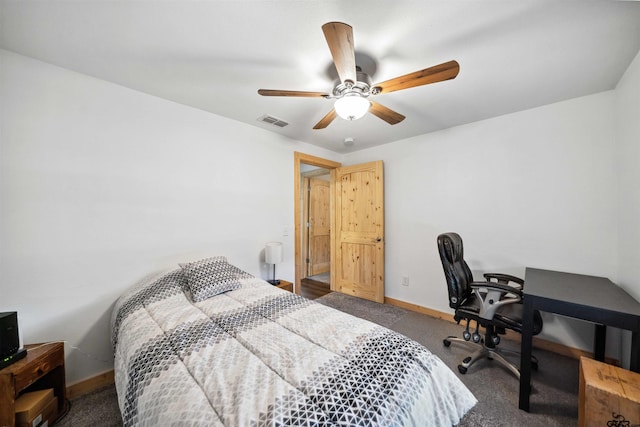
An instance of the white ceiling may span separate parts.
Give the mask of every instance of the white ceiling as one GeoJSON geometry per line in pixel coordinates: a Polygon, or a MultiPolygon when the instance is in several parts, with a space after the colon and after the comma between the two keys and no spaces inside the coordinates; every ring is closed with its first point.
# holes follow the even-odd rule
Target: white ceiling
{"type": "Polygon", "coordinates": [[[344,0],[340,1],[286,0],[122,1],[0,0],[0,47],[30,57],[272,131],[339,152],[357,150],[492,117],[614,88],[640,48],[640,1],[447,0],[435,1],[344,0]],[[331,56],[320,26],[328,21],[341,21],[353,25],[355,48],[362,66],[376,83],[454,59],[461,64],[457,79],[381,95],[374,100],[408,117],[394,127],[370,114],[353,123],[337,118],[326,130],[311,129],[332,107],[332,100],[316,98],[259,97],[258,88],[330,92],[334,86],[331,56]],[[282,129],[256,121],[266,113],[291,124],[282,129]],[[342,143],[347,136],[356,140],[351,148],[342,143]]]}

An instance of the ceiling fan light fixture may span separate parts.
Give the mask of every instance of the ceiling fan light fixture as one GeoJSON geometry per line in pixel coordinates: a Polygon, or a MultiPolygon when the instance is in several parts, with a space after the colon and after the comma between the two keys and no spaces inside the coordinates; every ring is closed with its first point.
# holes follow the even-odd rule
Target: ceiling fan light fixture
{"type": "Polygon", "coordinates": [[[338,116],[346,120],[356,120],[364,116],[370,108],[370,102],[358,93],[354,93],[350,94],[346,94],[335,101],[334,108],[338,116]]]}

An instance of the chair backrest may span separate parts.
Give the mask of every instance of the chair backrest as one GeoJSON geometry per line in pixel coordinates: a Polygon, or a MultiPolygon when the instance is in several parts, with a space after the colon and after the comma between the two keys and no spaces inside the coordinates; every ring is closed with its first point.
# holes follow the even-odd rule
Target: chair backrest
{"type": "Polygon", "coordinates": [[[456,233],[451,232],[440,234],[437,238],[438,249],[446,280],[448,289],[450,307],[455,309],[466,301],[471,294],[471,289],[469,285],[473,280],[473,276],[467,264],[463,258],[463,242],[460,236],[456,233]]]}

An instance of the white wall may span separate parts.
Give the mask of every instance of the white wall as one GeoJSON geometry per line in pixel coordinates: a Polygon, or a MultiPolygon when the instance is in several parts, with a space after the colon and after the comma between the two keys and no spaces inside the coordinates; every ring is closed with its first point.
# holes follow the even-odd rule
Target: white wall
{"type": "Polygon", "coordinates": [[[269,132],[0,50],[0,307],[0,311],[18,311],[24,343],[67,340],[67,381],[71,383],[113,368],[109,326],[112,305],[123,290],[153,271],[177,267],[177,263],[223,253],[235,264],[256,275],[269,278],[271,270],[261,259],[264,242],[276,240],[284,241],[286,262],[278,266],[278,276],[293,280],[293,150],[336,160],[340,160],[334,153],[269,132]],[[292,232],[283,237],[285,226],[292,232]]]}
{"type": "Polygon", "coordinates": [[[618,213],[619,229],[619,283],[632,295],[640,301],[640,52],[636,57],[616,87],[615,107],[617,136],[616,167],[618,174],[617,182],[619,197],[618,213]]]}
{"type": "MultiPolygon", "coordinates": [[[[437,251],[436,238],[441,232],[456,231],[464,238],[465,256],[476,276],[482,272],[497,271],[523,276],[526,266],[617,278],[618,253],[617,174],[614,153],[615,144],[614,91],[609,91],[593,95],[504,116],[392,143],[345,156],[344,163],[350,164],[379,159],[385,162],[386,268],[386,296],[450,313],[443,272],[437,251]],[[402,275],[410,276],[410,287],[400,286],[402,275]]],[[[592,347],[591,326],[583,322],[562,320],[546,316],[543,337],[587,350],[592,347]]],[[[619,358],[618,343],[609,354],[619,358]]],[[[609,338],[615,342],[619,331],[611,331],[609,338]]]]}
{"type": "MultiPolygon", "coordinates": [[[[640,301],[640,52],[636,57],[616,87],[615,110],[616,115],[617,147],[615,160],[618,174],[618,240],[619,267],[618,276],[619,284],[636,299],[640,301]]],[[[629,364],[628,356],[630,349],[630,333],[625,330],[625,338],[623,342],[623,353],[624,367],[629,364]]]]}

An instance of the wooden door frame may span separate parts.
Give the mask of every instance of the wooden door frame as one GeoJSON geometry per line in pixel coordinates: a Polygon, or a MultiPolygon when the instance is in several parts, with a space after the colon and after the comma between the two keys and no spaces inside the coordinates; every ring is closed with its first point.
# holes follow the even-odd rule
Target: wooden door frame
{"type": "Polygon", "coordinates": [[[301,220],[302,216],[301,203],[301,173],[300,175],[301,164],[306,164],[331,170],[342,166],[341,163],[326,159],[298,152],[294,152],[294,218],[295,224],[294,231],[295,281],[294,290],[296,294],[301,294],[301,280],[304,269],[304,259],[302,251],[301,230],[301,220]]]}

